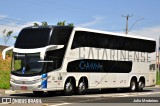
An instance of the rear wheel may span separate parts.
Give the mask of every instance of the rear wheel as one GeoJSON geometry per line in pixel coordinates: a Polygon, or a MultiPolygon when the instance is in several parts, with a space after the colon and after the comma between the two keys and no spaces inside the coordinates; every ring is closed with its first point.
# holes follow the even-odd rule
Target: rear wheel
{"type": "Polygon", "coordinates": [[[145,85],[144,81],[140,80],[138,83],[137,91],[139,92],[143,91],[143,89],[145,85]]]}
{"type": "Polygon", "coordinates": [[[137,81],[134,79],[132,79],[130,83],[130,88],[129,88],[131,92],[135,92],[137,89],[137,81]]]}
{"type": "Polygon", "coordinates": [[[80,81],[78,85],[77,92],[77,94],[81,95],[85,94],[86,88],[86,83],[84,81],[80,81]]]}

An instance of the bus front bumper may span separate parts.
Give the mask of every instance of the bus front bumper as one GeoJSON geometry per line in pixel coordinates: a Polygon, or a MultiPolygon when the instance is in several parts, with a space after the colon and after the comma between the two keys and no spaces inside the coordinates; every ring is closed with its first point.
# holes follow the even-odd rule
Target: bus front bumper
{"type": "Polygon", "coordinates": [[[33,84],[17,84],[13,82],[10,81],[11,89],[14,90],[25,90],[38,91],[48,91],[48,89],[46,88],[42,88],[41,82],[33,84]]]}

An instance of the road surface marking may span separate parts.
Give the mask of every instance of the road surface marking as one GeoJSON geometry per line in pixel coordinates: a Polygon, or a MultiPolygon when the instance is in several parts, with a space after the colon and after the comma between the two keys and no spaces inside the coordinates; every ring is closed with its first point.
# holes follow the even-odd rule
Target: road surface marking
{"type": "Polygon", "coordinates": [[[66,105],[73,104],[71,103],[61,103],[61,104],[49,105],[50,106],[57,106],[66,105]]]}
{"type": "Polygon", "coordinates": [[[147,92],[144,92],[140,93],[132,93],[118,94],[120,93],[116,94],[118,93],[114,94],[100,94],[86,95],[80,95],[66,96],[63,97],[76,97],[78,98],[83,97],[85,98],[86,97],[111,97],[124,96],[124,97],[127,96],[132,96],[145,95],[155,94],[160,93],[160,92],[153,92],[145,93],[147,92]]]}

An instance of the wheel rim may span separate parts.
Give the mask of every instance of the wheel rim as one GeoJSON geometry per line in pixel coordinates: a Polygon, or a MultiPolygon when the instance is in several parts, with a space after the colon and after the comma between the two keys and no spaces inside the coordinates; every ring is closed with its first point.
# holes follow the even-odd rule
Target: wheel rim
{"type": "Polygon", "coordinates": [[[66,92],[69,92],[67,93],[72,92],[73,88],[72,84],[69,82],[67,83],[65,89],[66,87],[66,92]]]}
{"type": "Polygon", "coordinates": [[[144,88],[144,83],[143,82],[139,82],[139,88],[142,89],[144,88]]]}
{"type": "Polygon", "coordinates": [[[79,92],[84,92],[86,88],[84,83],[82,81],[79,85],[79,92]]]}
{"type": "Polygon", "coordinates": [[[136,85],[135,82],[132,82],[131,90],[134,91],[136,89],[136,85]]]}

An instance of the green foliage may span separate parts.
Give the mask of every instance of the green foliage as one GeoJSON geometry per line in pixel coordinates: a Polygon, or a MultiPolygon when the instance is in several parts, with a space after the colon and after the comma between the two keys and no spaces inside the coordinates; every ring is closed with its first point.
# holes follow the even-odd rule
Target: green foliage
{"type": "MultiPolygon", "coordinates": [[[[2,58],[0,58],[0,85],[0,89],[9,89],[10,87],[10,74],[11,64],[11,60],[12,52],[10,51],[8,52],[7,52],[6,56],[6,60],[2,60],[2,58]]],[[[2,56],[0,51],[0,57],[2,56]]]]}
{"type": "Polygon", "coordinates": [[[44,22],[41,22],[41,25],[37,23],[33,23],[33,26],[37,27],[40,26],[48,26],[48,23],[46,21],[42,21],[44,22]]]}
{"type": "Polygon", "coordinates": [[[6,34],[7,38],[8,37],[14,32],[12,31],[8,31],[6,34]]]}
{"type": "Polygon", "coordinates": [[[9,89],[10,87],[10,71],[4,71],[0,70],[0,89],[9,89]]]}
{"type": "Polygon", "coordinates": [[[10,38],[10,37],[13,32],[14,31],[8,31],[7,33],[5,28],[2,32],[3,37],[5,45],[6,45],[6,44],[10,38]]]}
{"type": "Polygon", "coordinates": [[[14,70],[18,70],[21,69],[21,60],[15,60],[14,69],[14,70]]]}
{"type": "Polygon", "coordinates": [[[43,24],[40,26],[48,26],[48,24],[45,20],[44,22],[40,22],[43,24]]]}
{"type": "Polygon", "coordinates": [[[65,20],[64,21],[60,21],[56,24],[60,26],[65,26],[66,22],[65,20]]]}
{"type": "Polygon", "coordinates": [[[73,23],[69,23],[66,25],[66,21],[64,20],[65,21],[60,21],[56,24],[60,26],[71,26],[73,27],[75,25],[73,23]]]}
{"type": "Polygon", "coordinates": [[[18,36],[13,36],[13,38],[17,39],[18,36]]]}
{"type": "Polygon", "coordinates": [[[5,54],[9,57],[12,57],[12,52],[10,51],[5,54]]]}
{"type": "Polygon", "coordinates": [[[157,70],[156,79],[156,84],[159,85],[160,85],[160,71],[159,74],[157,70]]]}
{"type": "Polygon", "coordinates": [[[34,25],[32,26],[41,26],[37,23],[33,23],[34,25]]]}
{"type": "Polygon", "coordinates": [[[68,23],[68,26],[74,27],[74,24],[72,23],[68,23]]]}

